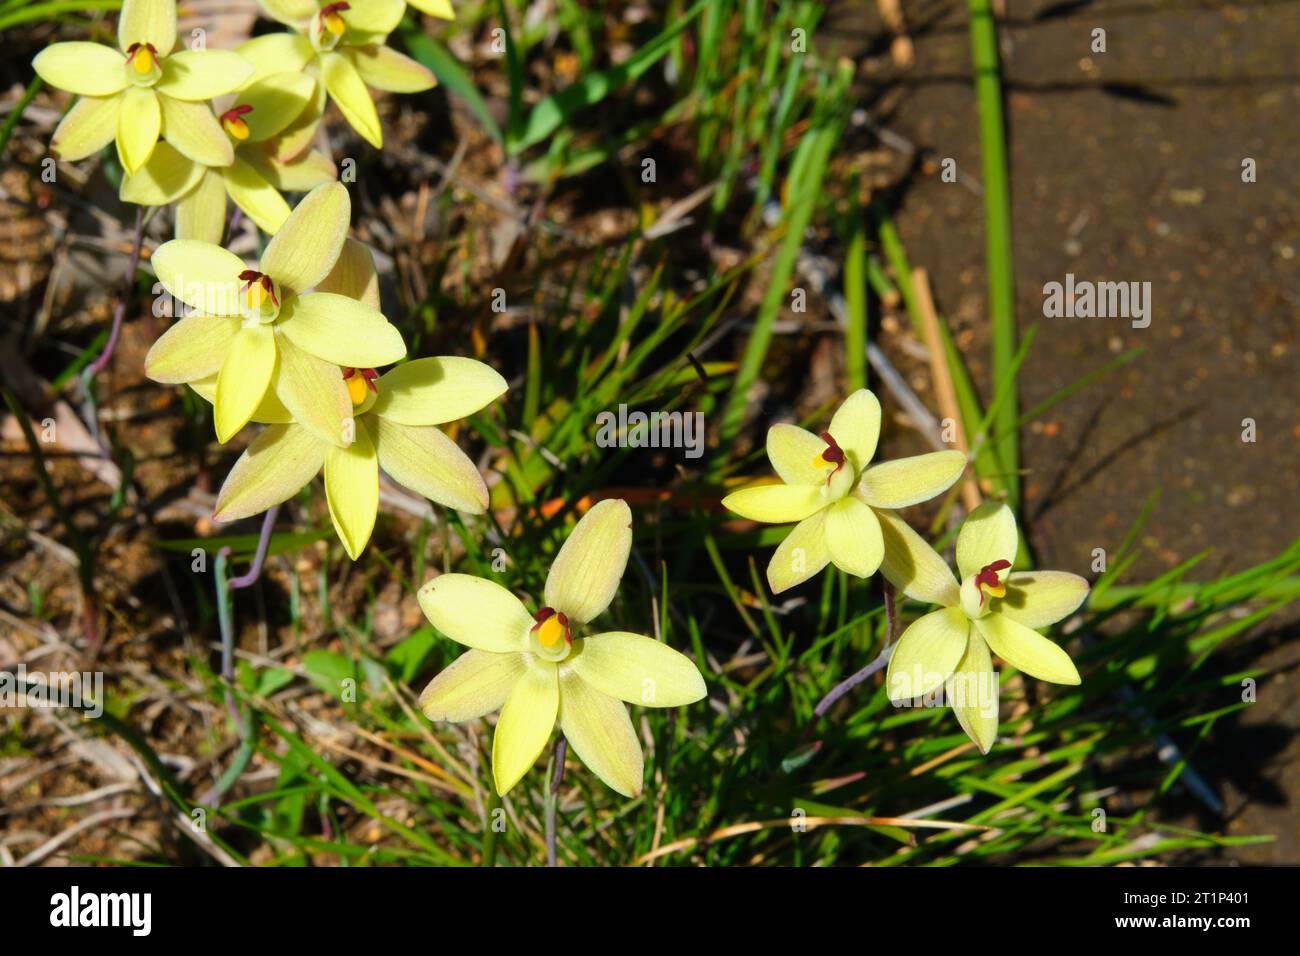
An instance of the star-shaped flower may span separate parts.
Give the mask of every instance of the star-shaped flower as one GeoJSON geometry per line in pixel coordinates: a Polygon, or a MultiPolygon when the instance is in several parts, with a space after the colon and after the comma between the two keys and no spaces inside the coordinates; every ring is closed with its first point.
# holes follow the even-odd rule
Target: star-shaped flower
{"type": "Polygon", "coordinates": [[[556,557],[545,584],[544,605],[532,614],[510,591],[491,581],[461,574],[443,574],[425,584],[418,596],[428,620],[443,634],[471,648],[431,681],[419,699],[424,713],[432,720],[467,721],[500,709],[491,751],[496,792],[505,795],[538,759],[557,722],[575,754],[606,784],[627,798],[641,793],[644,756],[624,702],[653,707],[680,707],[702,699],[707,694],[703,679],[692,660],[650,637],[619,631],[585,634],[588,625],[610,605],[625,570],[631,548],[631,511],[624,500],[599,501],[577,524],[556,557]]]}
{"type": "Polygon", "coordinates": [[[256,514],[295,495],[323,468],[326,493],[333,525],[349,556],[355,561],[371,536],[379,504],[378,476],[380,467],[400,484],[440,504],[467,513],[482,514],[488,506],[488,489],[471,459],[436,426],[473,414],[506,392],[508,383],[488,365],[468,358],[434,357],[409,361],[378,377],[372,369],[342,369],[355,410],[356,440],[345,449],[319,439],[312,431],[287,421],[288,411],[271,397],[261,412],[273,422],[249,446],[227,476],[219,494],[214,516],[217,521],[230,521],[256,514]]]}
{"type": "Polygon", "coordinates": [[[318,187],[303,199],[268,244],[257,268],[249,268],[240,258],[218,246],[196,240],[173,240],[160,246],[150,261],[167,292],[196,310],[161,335],[146,357],[146,374],[155,381],[172,384],[190,383],[215,374],[214,419],[218,440],[224,443],[254,417],[270,390],[298,423],[333,445],[348,447],[356,434],[353,405],[338,367],[372,368],[395,363],[407,353],[400,334],[375,307],[322,287],[339,261],[350,219],[350,200],[345,186],[332,182],[318,187]]]}
{"type": "Polygon", "coordinates": [[[437,81],[426,67],[386,46],[388,34],[399,25],[405,10],[405,0],[351,0],[321,3],[316,0],[258,0],[269,16],[293,28],[293,32],[268,34],[247,40],[237,50],[256,66],[255,80],[282,71],[305,72],[318,78],[315,99],[280,140],[279,159],[289,159],[301,153],[312,142],[329,94],[352,127],[377,149],[384,145],[376,107],[366,86],[391,92],[411,93],[429,90],[437,81]]]}
{"type": "Polygon", "coordinates": [[[793,425],[779,424],[768,429],[767,454],[782,483],[751,486],[728,495],[721,504],[742,517],[769,523],[799,522],[774,553],[766,574],[774,595],[807,580],[831,563],[847,573],[866,578],[890,562],[895,538],[881,526],[898,520],[891,511],[931,499],[951,487],[965,469],[966,457],[958,451],[941,451],[870,466],[880,431],[881,412],[879,402],[869,390],[861,389],[849,396],[833,416],[828,429],[819,436],[793,425]]]}
{"type": "Polygon", "coordinates": [[[176,238],[219,243],[225,230],[227,196],[264,232],[274,235],[292,212],[280,191],[305,192],[336,178],[333,163],[316,149],[286,163],[275,158],[274,139],[299,116],[313,99],[316,82],[310,75],[283,72],[252,84],[237,93],[220,113],[219,121],[235,152],[232,165],[212,168],[195,162],[166,143],[160,143],[138,173],[124,176],[119,195],[123,201],[153,206],[177,203],[176,238]]]}
{"type": "Polygon", "coordinates": [[[956,541],[957,566],[962,578],[960,586],[943,559],[909,528],[900,536],[907,555],[899,564],[897,584],[916,599],[944,606],[914,621],[901,636],[889,663],[885,685],[891,701],[904,701],[927,695],[942,687],[962,727],[985,754],[996,737],[998,723],[997,680],[992,667],[990,651],[1029,676],[1054,683],[1079,685],[1079,672],[1064,650],[1037,632],[1073,613],[1088,595],[1088,582],[1074,574],[1056,571],[1009,572],[1017,556],[1018,536],[1014,515],[1006,505],[988,501],[967,515],[956,541]]]}
{"type": "Polygon", "coordinates": [[[214,50],[173,50],[176,44],[176,0],[124,0],[118,24],[119,51],[105,45],[81,41],[53,43],[34,58],[33,67],[46,83],[81,97],[55,130],[51,147],[70,162],[90,156],[115,139],[121,164],[128,173],[135,173],[148,161],[161,135],[185,156],[204,165],[225,166],[233,163],[233,150],[205,101],[236,90],[253,75],[253,65],[234,52],[214,50]]]}

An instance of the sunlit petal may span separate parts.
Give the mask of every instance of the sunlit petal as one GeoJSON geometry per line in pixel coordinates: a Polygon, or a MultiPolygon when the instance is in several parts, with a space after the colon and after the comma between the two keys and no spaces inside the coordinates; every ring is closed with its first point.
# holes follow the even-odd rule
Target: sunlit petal
{"type": "Polygon", "coordinates": [[[74,41],[54,43],[47,47],[32,60],[32,67],[43,81],[53,87],[82,96],[108,97],[125,89],[129,82],[122,53],[110,47],[97,43],[74,41]]]}
{"type": "Polygon", "coordinates": [[[560,696],[557,669],[554,664],[531,659],[511,689],[502,707],[493,738],[492,762],[495,786],[498,794],[504,797],[534,764],[550,737],[559,711],[560,696]]]}
{"type": "Polygon", "coordinates": [[[366,420],[376,430],[379,459],[382,469],[398,483],[439,504],[467,514],[481,514],[485,512],[489,501],[487,488],[483,478],[471,460],[455,443],[435,426],[405,426],[368,414],[366,420]]]}
{"type": "Polygon", "coordinates": [[[327,446],[298,425],[270,425],[258,435],[235,463],[219,492],[214,517],[217,521],[232,521],[258,514],[294,496],[319,473],[324,463],[327,446]]]}
{"type": "Polygon", "coordinates": [[[565,664],[596,690],[629,703],[650,707],[673,707],[691,704],[703,698],[707,692],[703,677],[691,659],[662,643],[645,636],[627,632],[606,632],[577,639],[565,664]]]}
{"type": "Polygon", "coordinates": [[[910,700],[927,694],[944,684],[965,655],[971,626],[965,614],[958,608],[946,608],[924,615],[909,626],[900,638],[889,662],[886,679],[887,694],[892,701],[910,700]]]}
{"type": "Polygon", "coordinates": [[[775,550],[767,569],[767,580],[773,594],[778,594],[820,573],[830,561],[830,554],[826,539],[825,527],[827,512],[823,509],[798,523],[775,550]]]}
{"type": "Polygon", "coordinates": [[[875,508],[900,509],[929,500],[941,494],[953,485],[961,475],[967,463],[965,455],[958,451],[950,450],[899,459],[868,467],[860,479],[859,488],[863,500],[875,508]]]}
{"type": "Polygon", "coordinates": [[[471,649],[460,656],[428,684],[420,695],[419,707],[430,720],[461,722],[484,716],[501,708],[515,685],[527,670],[523,654],[500,654],[471,649]]]}
{"type": "Polygon", "coordinates": [[[585,623],[594,619],[609,606],[619,586],[630,554],[632,535],[632,515],[627,503],[621,499],[607,499],[597,503],[578,522],[564,543],[551,566],[545,586],[546,605],[564,613],[575,623],[585,623]]]}
{"type": "Polygon", "coordinates": [[[505,379],[494,369],[484,363],[464,357],[430,357],[409,361],[387,372],[377,381],[378,397],[373,409],[374,414],[405,425],[436,425],[460,419],[480,410],[505,393],[507,386],[505,379]]]}
{"type": "Polygon", "coordinates": [[[591,687],[575,672],[562,667],[560,696],[559,723],[571,749],[588,768],[609,787],[625,797],[636,797],[641,791],[644,768],[642,751],[625,705],[618,700],[591,687]]]}
{"type": "Polygon", "coordinates": [[[465,574],[445,573],[433,578],[424,584],[418,592],[419,603],[430,623],[442,634],[468,647],[499,653],[523,651],[528,647],[527,635],[534,622],[523,603],[508,590],[495,582],[465,574]]]}
{"type": "Polygon", "coordinates": [[[976,621],[975,625],[994,653],[1029,676],[1059,684],[1076,685],[1082,682],[1077,669],[1067,653],[1057,644],[1025,626],[1002,614],[992,613],[976,621]]]}
{"type": "Polygon", "coordinates": [[[345,449],[330,444],[327,448],[324,468],[326,490],[330,514],[337,533],[351,559],[355,561],[364,549],[372,533],[378,510],[378,460],[370,433],[361,421],[355,431],[355,440],[345,449]]]}
{"type": "Polygon", "coordinates": [[[1018,546],[1018,535],[1014,516],[1010,508],[1000,502],[986,501],[967,515],[958,533],[956,544],[956,562],[963,580],[977,574],[982,568],[999,561],[1015,562],[1018,546]]]}

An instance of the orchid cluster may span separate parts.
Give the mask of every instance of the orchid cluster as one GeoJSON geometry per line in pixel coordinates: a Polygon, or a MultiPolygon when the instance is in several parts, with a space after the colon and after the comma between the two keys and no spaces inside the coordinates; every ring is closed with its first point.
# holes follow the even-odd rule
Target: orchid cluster
{"type": "MultiPolygon", "coordinates": [[[[228,198],[264,233],[276,234],[291,212],[284,193],[303,193],[336,178],[334,162],[314,145],[327,99],[331,99],[360,136],[377,148],[382,147],[382,133],[370,88],[399,93],[423,92],[436,85],[428,68],[389,47],[386,40],[405,14],[406,0],[352,0],[324,3],[313,0],[259,0],[266,15],[294,30],[254,37],[235,50],[177,49],[176,0],[124,0],[118,24],[118,49],[92,42],[59,42],[47,47],[32,62],[44,82],[79,97],[53,134],[52,150],[67,162],[85,159],[113,142],[124,173],[119,191],[122,201],[144,206],[176,206],[175,237],[219,244],[225,231],[228,198]]],[[[419,0],[418,9],[446,20],[455,16],[446,0],[419,0]]]]}
{"type": "MultiPolygon", "coordinates": [[[[124,0],[116,48],[81,42],[52,44],[33,63],[43,80],[79,97],[54,134],[52,146],[66,161],[88,157],[114,142],[123,171],[121,199],[144,206],[175,206],[175,235],[149,257],[162,287],[187,309],[148,351],[145,373],[156,382],[187,386],[212,404],[216,439],[224,445],[251,424],[260,427],[219,489],[214,518],[232,521],[258,515],[299,494],[321,473],[332,526],[350,558],[356,561],[371,538],[379,506],[380,470],[418,495],[458,512],[483,515],[489,505],[488,486],[473,461],[438,427],[473,415],[503,396],[508,384],[492,367],[461,356],[410,358],[401,334],[383,313],[373,256],[349,231],[352,201],[317,133],[329,100],[371,145],[382,148],[382,130],[369,89],[414,93],[434,86],[432,73],[385,44],[405,13],[405,0],[259,0],[268,15],[289,29],[252,38],[234,51],[178,50],[175,0],[124,0]],[[229,200],[269,239],[256,263],[223,248],[229,200]],[[284,194],[306,194],[292,208],[284,194]]],[[[782,423],[768,430],[766,449],[777,479],[736,490],[722,504],[744,519],[794,525],[767,565],[767,580],[774,595],[806,582],[830,565],[861,579],[880,572],[905,595],[940,608],[917,619],[898,640],[886,678],[889,698],[903,702],[944,688],[964,730],[985,753],[997,737],[997,708],[987,706],[993,653],[1032,677],[1064,684],[1080,681],[1070,657],[1038,631],[1074,612],[1088,592],[1084,579],[1058,572],[1014,572],[1018,535],[1010,509],[990,502],[968,516],[955,543],[960,580],[898,512],[944,493],[963,475],[968,459],[956,450],[873,464],[881,426],[880,402],[865,388],[849,396],[820,434],[782,423]]],[[[632,515],[626,501],[608,498],[587,509],[556,554],[540,597],[526,602],[496,582],[456,573],[438,574],[419,590],[419,603],[434,628],[468,649],[426,687],[419,702],[430,720],[469,721],[500,710],[491,747],[496,792],[507,794],[534,765],[557,726],[577,756],[614,791],[631,798],[642,790],[643,754],[627,705],[674,708],[700,701],[707,691],[697,663],[653,637],[595,626],[614,602],[632,548],[632,515]]],[[[446,0],[410,0],[425,13],[451,18],[446,0]]]]}
{"type": "Polygon", "coordinates": [[[916,601],[942,606],[912,623],[893,646],[886,678],[887,696],[899,704],[942,690],[962,728],[984,754],[994,744],[998,725],[997,686],[990,650],[1027,675],[1058,684],[1079,684],[1080,676],[1066,652],[1038,632],[1072,614],[1089,594],[1086,580],[1066,572],[1009,572],[1016,562],[1019,536],[1012,510],[999,502],[986,502],[968,514],[957,536],[956,561],[962,579],[960,586],[946,562],[896,511],[935,498],[952,487],[965,470],[965,455],[948,450],[870,466],[880,432],[880,405],[865,388],[849,396],[819,436],[792,425],[778,424],[768,431],[766,453],[781,482],[753,484],[726,497],[722,505],[745,518],[770,523],[798,522],[773,555],[766,574],[773,593],[779,593],[819,573],[828,563],[861,579],[880,571],[892,586],[916,601]]]}

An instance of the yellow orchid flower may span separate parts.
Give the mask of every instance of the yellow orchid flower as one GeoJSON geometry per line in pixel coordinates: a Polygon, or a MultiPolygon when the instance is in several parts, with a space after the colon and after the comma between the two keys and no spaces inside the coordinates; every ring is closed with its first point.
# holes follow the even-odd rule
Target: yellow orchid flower
{"type": "MultiPolygon", "coordinates": [[[[468,358],[439,357],[411,360],[378,377],[373,369],[342,369],[342,376],[356,411],[356,439],[346,450],[324,441],[305,428],[293,423],[270,424],[252,443],[233,467],[219,493],[214,518],[226,522],[257,514],[297,494],[322,468],[330,513],[336,531],[351,559],[356,560],[371,536],[379,504],[378,472],[381,467],[398,483],[442,505],[471,514],[482,514],[488,506],[488,490],[482,477],[466,454],[436,426],[474,413],[505,393],[507,382],[488,365],[468,358]]],[[[263,415],[283,423],[288,411],[270,395],[263,415]]],[[[190,384],[203,395],[207,382],[190,384]]]]}
{"type": "Polygon", "coordinates": [[[227,195],[264,232],[274,234],[289,216],[290,208],[279,190],[304,192],[336,178],[333,163],[316,149],[286,164],[276,159],[266,145],[300,115],[313,98],[316,81],[308,75],[283,72],[246,86],[220,114],[219,121],[235,152],[232,165],[211,168],[195,162],[166,143],[160,144],[137,174],[124,176],[120,191],[122,201],[158,207],[176,202],[176,238],[219,243],[225,229],[227,195]]]}
{"type": "Polygon", "coordinates": [[[176,44],[176,0],[124,0],[118,24],[119,51],[102,44],[81,41],[53,43],[34,58],[33,68],[46,83],[81,97],[55,130],[51,147],[66,161],[85,159],[115,139],[120,160],[127,173],[136,173],[148,161],[161,135],[182,154],[204,165],[225,166],[233,162],[233,150],[205,101],[241,87],[254,73],[253,65],[234,52],[213,50],[173,50],[176,44]]]}
{"type": "Polygon", "coordinates": [[[215,374],[214,419],[218,440],[224,443],[253,418],[271,392],[295,420],[333,446],[348,447],[356,435],[352,403],[338,367],[372,368],[398,362],[407,352],[400,334],[377,308],[322,285],[339,262],[350,218],[350,199],[344,186],[331,182],[313,189],[299,204],[267,245],[256,269],[219,246],[196,240],[173,240],[160,246],[150,259],[161,283],[172,296],[196,310],[159,337],[145,358],[147,376],[164,384],[190,383],[215,374]]]}
{"type": "Polygon", "coordinates": [[[1073,613],[1088,595],[1088,581],[1065,571],[1006,572],[1014,565],[1019,539],[1014,515],[1004,503],[986,502],[968,514],[956,541],[956,563],[962,578],[960,586],[945,561],[903,522],[894,517],[890,532],[898,538],[901,558],[885,573],[912,598],[944,606],[912,623],[901,636],[890,659],[886,679],[887,694],[892,701],[906,701],[932,693],[942,686],[961,726],[984,754],[992,747],[998,728],[997,680],[992,667],[990,651],[1029,676],[1053,683],[1079,685],[1079,672],[1064,650],[1037,632],[1073,613]]]}
{"type": "Polygon", "coordinates": [[[268,34],[247,40],[237,51],[255,65],[254,81],[282,71],[303,72],[318,78],[315,99],[279,140],[279,159],[290,159],[302,152],[312,142],[328,96],[333,99],[350,125],[375,148],[382,148],[382,132],[375,106],[367,87],[398,93],[422,92],[436,86],[436,79],[426,67],[384,45],[390,32],[398,26],[405,11],[405,0],[354,0],[323,2],[316,0],[258,0],[270,17],[293,28],[293,32],[268,34]]]}
{"type": "Polygon", "coordinates": [[[631,512],[625,500],[601,500],[578,522],[553,562],[544,589],[544,605],[533,616],[509,590],[491,581],[461,574],[443,574],[426,583],[419,592],[420,605],[435,629],[470,648],[430,682],[419,699],[423,712],[432,720],[468,721],[500,709],[491,750],[496,792],[504,796],[536,762],[557,722],[575,754],[605,783],[623,796],[635,797],[642,789],[643,754],[624,701],[650,707],[682,707],[705,697],[705,681],[690,658],[649,637],[621,631],[586,634],[582,630],[611,604],[625,569],[631,548],[631,512]]]}
{"type": "Polygon", "coordinates": [[[941,451],[870,466],[878,441],[881,417],[880,404],[872,392],[862,388],[849,396],[833,416],[828,429],[819,436],[796,426],[781,423],[768,429],[766,446],[768,457],[781,482],[749,486],[726,496],[721,504],[742,517],[769,523],[799,522],[776,550],[766,571],[774,595],[807,580],[831,563],[847,573],[866,578],[875,573],[888,558],[892,538],[882,532],[882,517],[897,509],[929,500],[950,488],[961,475],[967,460],[959,451],[941,451]]]}

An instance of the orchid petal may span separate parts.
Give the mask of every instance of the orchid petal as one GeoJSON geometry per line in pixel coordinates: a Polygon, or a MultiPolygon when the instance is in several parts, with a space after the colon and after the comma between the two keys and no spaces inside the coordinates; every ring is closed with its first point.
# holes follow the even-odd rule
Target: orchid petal
{"type": "Polygon", "coordinates": [[[991,609],[1031,629],[1041,630],[1073,614],[1088,596],[1089,586],[1085,579],[1072,573],[1056,571],[1014,572],[1005,578],[1006,594],[991,605],[991,609]]]}
{"type": "Polygon", "coordinates": [[[612,601],[624,573],[630,553],[632,537],[632,515],[627,503],[621,499],[606,499],[595,504],[578,522],[565,541],[551,566],[545,586],[546,605],[565,614],[575,623],[582,624],[591,621],[606,609],[612,601]]]}
{"type": "Polygon", "coordinates": [[[379,282],[372,255],[368,247],[357,239],[347,238],[338,258],[330,272],[316,286],[317,292],[328,292],[354,299],[378,311],[380,307],[379,282]]]}
{"type": "Polygon", "coordinates": [[[975,625],[995,654],[1027,675],[1049,682],[1068,685],[1077,685],[1081,683],[1080,675],[1070,657],[1060,646],[1031,629],[1000,613],[992,613],[976,621],[975,625]]]}
{"type": "Polygon", "coordinates": [[[382,44],[369,44],[364,46],[350,47],[343,51],[366,85],[381,90],[397,93],[417,93],[429,90],[437,84],[434,74],[426,67],[412,59],[382,44]]]}
{"type": "Polygon", "coordinates": [[[495,653],[522,652],[528,648],[527,636],[535,621],[520,600],[506,588],[492,581],[464,574],[443,573],[426,582],[418,592],[419,603],[429,622],[443,635],[468,647],[495,653]]]}
{"type": "Polygon", "coordinates": [[[778,594],[809,579],[822,571],[830,561],[830,553],[827,543],[825,530],[827,510],[823,509],[798,523],[775,550],[767,569],[767,580],[773,594],[778,594]]]}
{"type": "Polygon", "coordinates": [[[255,37],[244,42],[234,51],[254,66],[254,72],[248,82],[250,86],[269,77],[284,72],[299,73],[317,56],[308,38],[297,33],[279,32],[255,37]]]}
{"type": "Polygon", "coordinates": [[[155,252],[150,260],[157,276],[169,293],[201,313],[224,316],[241,316],[239,297],[240,281],[238,276],[245,268],[243,260],[215,244],[194,240],[180,239],[163,243],[155,252]]]}
{"type": "MultiPolygon", "coordinates": [[[[217,171],[199,166],[204,171],[197,185],[177,202],[175,230],[177,238],[195,240],[214,245],[219,244],[225,230],[227,193],[225,180],[217,171]]],[[[169,144],[161,143],[155,150],[155,154],[169,144]]],[[[233,287],[237,293],[237,284],[233,287]]]]}
{"type": "Polygon", "coordinates": [[[122,96],[116,95],[105,98],[83,96],[61,120],[52,137],[51,150],[62,159],[70,162],[83,159],[98,152],[115,139],[122,96]]]}
{"type": "Polygon", "coordinates": [[[958,533],[956,544],[956,561],[962,579],[969,578],[977,574],[982,568],[1000,561],[1014,564],[1018,547],[1018,535],[1014,516],[1010,508],[1000,502],[986,501],[967,515],[958,533]]]}
{"type": "Polygon", "coordinates": [[[429,357],[406,362],[387,372],[377,381],[378,398],[373,409],[374,413],[391,421],[407,425],[435,425],[457,420],[477,412],[505,393],[508,384],[500,374],[484,363],[463,357],[429,357]]]}
{"type": "Polygon", "coordinates": [[[707,692],[704,680],[694,662],[683,654],[652,638],[628,632],[606,632],[578,639],[565,663],[591,687],[602,693],[633,704],[650,707],[674,707],[687,705],[703,699],[707,692]]]}
{"type": "Polygon", "coordinates": [[[554,664],[533,660],[527,662],[524,672],[515,682],[502,707],[493,738],[492,761],[495,786],[499,796],[503,796],[511,790],[536,761],[550,737],[559,711],[560,697],[557,669],[554,664]]]}
{"type": "Polygon", "coordinates": [[[526,670],[523,654],[500,654],[471,649],[461,655],[426,686],[419,698],[419,707],[430,720],[461,722],[481,717],[501,708],[526,670]]]}
{"type": "Polygon", "coordinates": [[[827,508],[825,528],[827,546],[832,562],[844,572],[865,578],[873,574],[879,569],[884,553],[884,544],[879,522],[871,508],[856,498],[846,497],[827,508]]]}
{"type": "Polygon", "coordinates": [[[474,464],[456,443],[435,427],[414,427],[401,425],[382,418],[367,416],[377,431],[377,446],[381,467],[398,483],[439,504],[467,514],[483,514],[487,509],[489,499],[486,484],[474,464]]]}
{"type": "Polygon", "coordinates": [[[352,443],[346,448],[329,445],[326,451],[324,472],[329,511],[336,531],[350,558],[356,561],[371,536],[377,515],[379,498],[378,477],[378,459],[370,433],[363,422],[359,422],[352,443]]]}
{"type": "Polygon", "coordinates": [[[380,312],[351,298],[331,293],[317,292],[298,296],[286,302],[280,313],[279,328],[294,344],[326,360],[342,366],[358,368],[373,368],[394,363],[405,356],[406,349],[399,332],[380,312]]]}
{"type": "Polygon", "coordinates": [[[856,473],[862,473],[875,454],[881,426],[881,408],[875,394],[866,389],[859,389],[848,397],[833,416],[828,429],[837,443],[847,454],[856,473]]]}
{"type": "Polygon", "coordinates": [[[347,189],[339,183],[328,183],[313,190],[299,202],[281,228],[268,243],[260,262],[260,270],[294,292],[301,294],[314,287],[328,274],[338,258],[350,223],[351,204],[347,189]]]}
{"type": "Polygon", "coordinates": [[[145,373],[151,380],[165,384],[180,384],[215,374],[219,371],[233,339],[241,326],[237,319],[214,316],[190,315],[179,320],[157,339],[145,357],[145,373]]]}
{"type": "Polygon", "coordinates": [[[162,115],[158,97],[151,89],[132,87],[122,94],[121,106],[118,112],[117,143],[119,158],[126,173],[135,174],[149,158],[159,137],[162,126],[162,115]]]}
{"type": "Polygon", "coordinates": [[[54,43],[47,47],[33,59],[32,66],[39,77],[50,86],[81,96],[107,97],[125,90],[129,82],[125,59],[119,51],[102,44],[80,41],[54,43]]]}
{"type": "Polygon", "coordinates": [[[881,572],[893,586],[908,596],[921,602],[953,606],[959,603],[959,585],[944,559],[900,517],[892,512],[881,510],[874,512],[880,524],[884,543],[884,555],[880,568],[881,572]]]}
{"type": "Polygon", "coordinates": [[[777,424],[768,429],[766,441],[766,449],[769,460],[777,474],[788,485],[813,485],[820,486],[825,483],[827,472],[825,466],[815,463],[829,446],[823,439],[804,429],[790,424],[777,424]]]}
{"type": "Polygon", "coordinates": [[[277,361],[277,351],[274,334],[270,326],[241,327],[233,337],[218,376],[216,399],[214,406],[214,422],[219,443],[224,444],[248,422],[260,404],[274,374],[277,361]]]}
{"type": "Polygon", "coordinates": [[[171,204],[192,191],[206,172],[205,168],[179,153],[170,144],[163,142],[156,145],[148,161],[133,175],[124,175],[119,191],[119,197],[122,201],[140,205],[159,206],[171,204]]]}
{"type": "Polygon", "coordinates": [[[290,208],[280,193],[246,162],[236,156],[234,164],[222,170],[226,190],[230,197],[264,233],[274,234],[279,230],[290,215],[290,208]]]}
{"type": "Polygon", "coordinates": [[[229,138],[208,106],[204,103],[189,102],[166,96],[161,96],[162,136],[182,153],[195,161],[207,166],[216,167],[230,166],[234,159],[234,152],[229,138]]]}
{"type": "Polygon", "coordinates": [[[321,54],[323,80],[329,93],[350,125],[368,142],[378,150],[383,144],[382,132],[373,100],[357,70],[347,58],[338,53],[321,54]]]}
{"type": "Polygon", "coordinates": [[[642,751],[625,705],[618,700],[591,687],[575,672],[561,667],[559,723],[571,749],[588,768],[609,787],[625,797],[634,798],[641,792],[644,769],[642,751]]]}
{"type": "Polygon", "coordinates": [[[998,727],[998,679],[993,669],[988,647],[978,631],[971,631],[965,654],[945,684],[945,696],[962,728],[982,752],[987,754],[995,741],[998,727]]]}
{"type": "Polygon", "coordinates": [[[164,58],[161,63],[161,76],[155,86],[159,93],[185,101],[197,102],[209,100],[237,90],[253,75],[254,66],[232,50],[182,50],[164,58]]]}
{"type": "Polygon", "coordinates": [[[297,495],[320,471],[324,464],[327,445],[296,424],[269,425],[253,441],[236,462],[221,487],[214,512],[214,520],[226,522],[246,518],[260,513],[297,495]]]}
{"type": "Polygon", "coordinates": [[[352,403],[339,368],[302,350],[283,338],[279,343],[279,365],[274,383],[274,393],[297,422],[313,433],[321,442],[342,448],[351,444],[357,431],[352,403]]]}
{"type": "Polygon", "coordinates": [[[971,625],[965,614],[958,608],[944,608],[925,615],[911,624],[900,638],[890,659],[886,677],[886,687],[890,701],[902,701],[924,696],[944,684],[966,654],[971,625]]]}
{"type": "Polygon", "coordinates": [[[260,143],[279,134],[301,115],[313,98],[316,81],[311,75],[300,73],[278,73],[244,87],[236,97],[236,103],[252,107],[241,117],[249,129],[246,143],[253,144],[260,143]]]}
{"type": "Polygon", "coordinates": [[[171,52],[176,43],[176,0],[124,0],[118,20],[118,40],[120,49],[125,53],[134,44],[152,44],[158,54],[165,57],[171,52]]]}
{"type": "Polygon", "coordinates": [[[899,459],[870,467],[862,474],[859,484],[859,491],[863,500],[875,508],[900,509],[932,499],[950,488],[960,477],[967,464],[966,456],[959,451],[948,450],[899,459]]]}
{"type": "Polygon", "coordinates": [[[769,523],[786,523],[803,520],[823,508],[827,504],[820,487],[811,485],[793,485],[768,483],[746,487],[727,496],[721,501],[724,507],[744,518],[769,523]]]}

